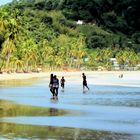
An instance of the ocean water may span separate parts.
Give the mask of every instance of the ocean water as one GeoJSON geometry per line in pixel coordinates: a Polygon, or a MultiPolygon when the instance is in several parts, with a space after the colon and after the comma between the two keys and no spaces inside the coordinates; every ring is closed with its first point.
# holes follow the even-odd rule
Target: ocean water
{"type": "MultiPolygon", "coordinates": [[[[4,116],[0,117],[0,122],[6,125],[8,130],[9,124],[14,125],[14,128],[20,127],[24,126],[24,131],[29,127],[34,126],[34,128],[42,130],[40,133],[36,133],[36,139],[52,139],[54,140],[58,139],[83,139],[88,140],[97,139],[106,140],[110,139],[123,140],[123,139],[138,140],[140,139],[140,81],[139,77],[135,78],[131,75],[127,74],[122,78],[118,78],[117,74],[102,74],[95,75],[91,74],[87,74],[87,79],[90,90],[85,90],[83,93],[82,84],[82,79],[81,75],[73,76],[65,76],[66,82],[64,91],[63,92],[60,86],[59,91],[59,100],[51,100],[51,94],[48,87],[49,79],[47,78],[19,81],[8,82],[6,81],[0,82],[0,100],[12,101],[13,104],[26,105],[37,107],[52,108],[56,111],[61,109],[67,111],[67,113],[63,115],[52,115],[50,116],[46,114],[46,116],[37,115],[27,116],[29,115],[9,116],[4,116]],[[60,128],[62,132],[65,131],[69,131],[65,134],[60,138],[58,134],[52,131],[49,131],[49,134],[53,134],[48,138],[46,138],[42,133],[50,127],[56,130],[60,128]],[[74,137],[70,137],[72,134],[69,133],[74,130],[74,137]],[[42,138],[39,134],[41,134],[45,137],[42,138]],[[85,131],[87,135],[83,135],[85,131]],[[69,138],[67,137],[69,134],[69,138]]],[[[9,138],[9,131],[5,134],[1,129],[1,139],[9,138]]],[[[14,137],[18,139],[23,139],[23,134],[19,136],[15,135],[14,137]]],[[[24,139],[31,139],[35,137],[27,135],[24,139]]],[[[11,133],[16,133],[15,131],[11,133]]]]}

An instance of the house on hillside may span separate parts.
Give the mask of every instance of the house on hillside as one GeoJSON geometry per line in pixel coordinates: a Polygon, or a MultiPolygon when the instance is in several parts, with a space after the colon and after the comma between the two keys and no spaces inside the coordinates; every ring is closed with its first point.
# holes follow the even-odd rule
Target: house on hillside
{"type": "Polygon", "coordinates": [[[111,61],[113,66],[115,70],[119,70],[120,68],[116,58],[110,58],[110,62],[111,61]]]}
{"type": "Polygon", "coordinates": [[[76,23],[76,24],[81,25],[84,23],[82,20],[78,20],[76,23]]]}

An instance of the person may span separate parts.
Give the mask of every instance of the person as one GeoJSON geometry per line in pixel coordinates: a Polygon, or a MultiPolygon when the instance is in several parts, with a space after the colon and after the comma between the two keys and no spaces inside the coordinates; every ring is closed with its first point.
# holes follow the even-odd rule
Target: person
{"type": "Polygon", "coordinates": [[[53,92],[55,97],[53,98],[56,99],[54,98],[58,99],[58,93],[59,85],[59,81],[56,75],[54,75],[53,80],[53,92]]]}
{"type": "Polygon", "coordinates": [[[53,74],[50,75],[50,80],[49,87],[53,97],[52,98],[53,100],[55,96],[53,88],[53,74]]]}
{"type": "Polygon", "coordinates": [[[123,78],[123,74],[121,74],[121,78],[123,78]]]}
{"type": "Polygon", "coordinates": [[[65,82],[64,75],[61,79],[61,86],[64,91],[65,82]]]}
{"type": "Polygon", "coordinates": [[[123,74],[121,74],[120,73],[119,78],[123,78],[123,74]]]}
{"type": "Polygon", "coordinates": [[[83,93],[85,88],[86,87],[89,91],[89,86],[88,88],[87,83],[86,77],[84,73],[82,73],[83,81],[83,93]]]}

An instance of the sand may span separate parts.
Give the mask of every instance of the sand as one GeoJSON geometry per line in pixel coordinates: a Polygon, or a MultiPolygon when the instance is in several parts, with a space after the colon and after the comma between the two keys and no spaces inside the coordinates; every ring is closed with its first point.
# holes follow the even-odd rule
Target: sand
{"type": "Polygon", "coordinates": [[[58,75],[58,77],[64,76],[66,75],[75,76],[73,75],[78,75],[80,76],[83,72],[87,74],[85,75],[91,74],[95,75],[98,74],[96,75],[105,74],[123,74],[127,75],[127,78],[130,79],[140,79],[140,71],[83,71],[71,72],[67,72],[63,71],[59,72],[51,71],[53,72],[48,72],[32,73],[14,73],[8,74],[6,73],[0,74],[0,81],[7,80],[16,80],[20,79],[20,80],[24,79],[37,78],[45,77],[49,77],[51,73],[56,74],[54,75],[58,75]]]}

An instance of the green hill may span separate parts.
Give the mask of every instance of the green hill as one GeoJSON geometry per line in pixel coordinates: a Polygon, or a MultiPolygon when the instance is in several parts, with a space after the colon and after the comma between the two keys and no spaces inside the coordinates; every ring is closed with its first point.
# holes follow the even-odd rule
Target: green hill
{"type": "Polygon", "coordinates": [[[49,69],[54,69],[77,68],[96,69],[101,66],[107,69],[113,68],[113,65],[109,58],[116,57],[117,61],[122,69],[125,65],[133,67],[140,63],[140,31],[139,24],[140,20],[138,12],[139,12],[139,0],[126,0],[122,1],[118,0],[57,0],[21,0],[17,1],[15,0],[11,3],[0,7],[0,71],[9,71],[26,72],[31,71],[41,66],[44,70],[49,69]],[[76,23],[79,20],[83,21],[82,25],[76,23]]]}

